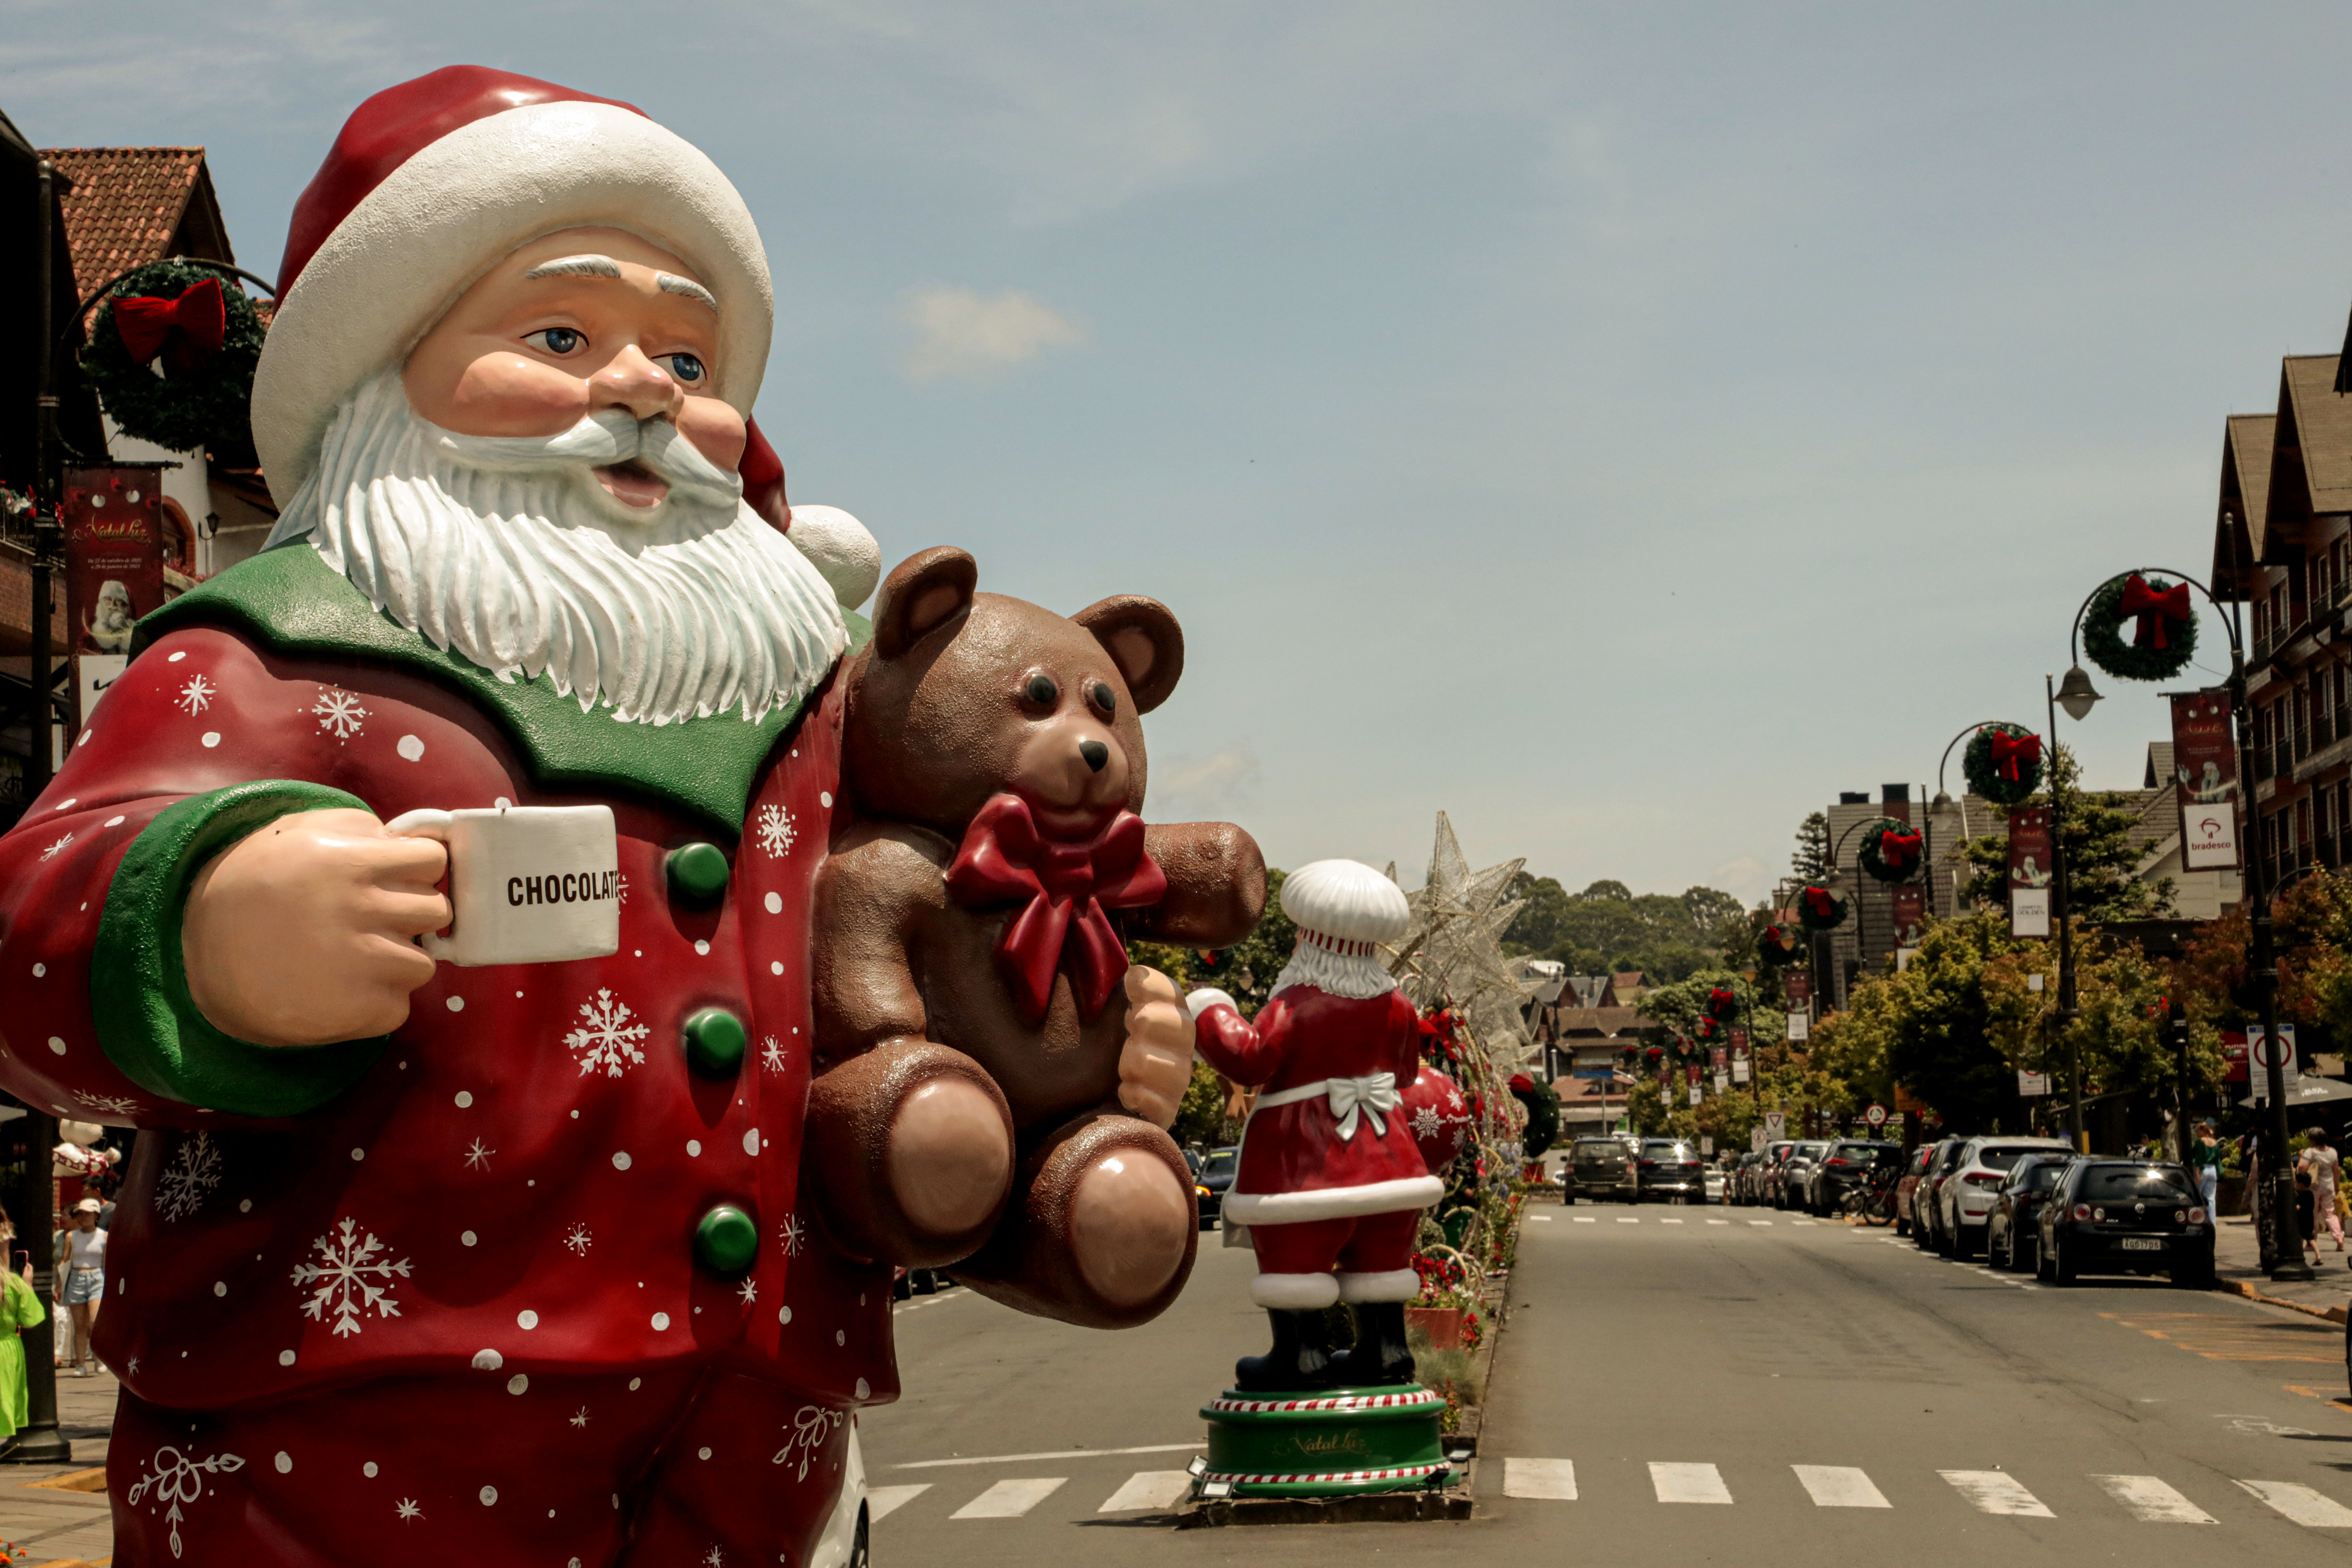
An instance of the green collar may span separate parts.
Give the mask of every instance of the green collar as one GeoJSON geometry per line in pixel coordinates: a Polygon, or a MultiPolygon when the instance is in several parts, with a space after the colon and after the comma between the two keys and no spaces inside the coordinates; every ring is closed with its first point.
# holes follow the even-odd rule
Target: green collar
{"type": "MultiPolygon", "coordinates": [[[[498,719],[522,755],[533,782],[544,787],[634,793],[697,816],[731,839],[740,834],[751,789],[770,752],[806,705],[806,699],[770,712],[757,723],[724,714],[666,726],[617,721],[607,710],[583,713],[576,700],[560,695],[549,678],[505,682],[453,652],[441,651],[378,611],[302,539],[239,563],[141,619],[136,630],[134,657],[167,631],[190,624],[224,623],[248,633],[278,653],[377,660],[426,676],[473,700],[498,719]]],[[[866,622],[851,613],[852,646],[865,640],[866,622]]]]}

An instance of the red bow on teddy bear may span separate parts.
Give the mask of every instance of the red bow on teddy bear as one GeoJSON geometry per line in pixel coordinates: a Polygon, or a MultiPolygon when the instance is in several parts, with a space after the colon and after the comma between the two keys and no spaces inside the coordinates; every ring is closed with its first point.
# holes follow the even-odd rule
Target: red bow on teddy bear
{"type": "Polygon", "coordinates": [[[990,798],[970,826],[945,880],[952,895],[968,904],[1026,899],[1026,904],[1008,921],[995,952],[1024,1018],[1034,1027],[1045,1016],[1056,973],[1067,957],[1082,1016],[1090,1018],[1101,1013],[1129,965],[1124,946],[1105,912],[1109,908],[1148,906],[1162,899],[1168,887],[1165,875],[1144,851],[1145,825],[1138,816],[1123,810],[1089,838],[1058,841],[1042,835],[1026,802],[1008,793],[990,798]]]}

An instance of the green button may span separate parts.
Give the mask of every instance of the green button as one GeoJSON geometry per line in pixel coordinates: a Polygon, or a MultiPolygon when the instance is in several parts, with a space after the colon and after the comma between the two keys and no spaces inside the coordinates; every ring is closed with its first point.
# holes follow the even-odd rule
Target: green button
{"type": "Polygon", "coordinates": [[[698,904],[713,901],[724,893],[730,873],[726,856],[717,846],[705,842],[688,844],[671,852],[667,858],[667,872],[673,894],[687,901],[698,904]]]}
{"type": "Polygon", "coordinates": [[[733,1275],[746,1272],[755,1261],[759,1240],[756,1224],[742,1209],[728,1204],[712,1207],[698,1224],[694,1243],[696,1257],[703,1266],[719,1274],[733,1275]]]}
{"type": "Polygon", "coordinates": [[[728,1010],[715,1006],[703,1008],[689,1016],[683,1026],[683,1037],[688,1058],[695,1069],[711,1075],[728,1075],[737,1071],[746,1052],[747,1037],[742,1023],[728,1010]]]}

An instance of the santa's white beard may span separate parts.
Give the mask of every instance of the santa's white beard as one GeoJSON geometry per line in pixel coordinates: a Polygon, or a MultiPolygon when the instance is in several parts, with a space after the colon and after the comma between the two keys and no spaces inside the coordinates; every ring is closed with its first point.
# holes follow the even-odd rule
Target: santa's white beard
{"type": "Polygon", "coordinates": [[[272,534],[273,544],[307,532],[321,557],[399,624],[509,681],[545,675],[585,710],[604,702],[619,721],[661,724],[732,711],[752,721],[805,694],[847,643],[835,595],[805,557],[740,500],[740,480],[708,463],[666,422],[637,423],[610,411],[554,438],[501,438],[457,436],[415,414],[395,370],[367,383],[334,419],[318,460],[272,534]],[[592,468],[634,457],[669,481],[670,494],[656,509],[634,510],[605,492],[592,468]]]}

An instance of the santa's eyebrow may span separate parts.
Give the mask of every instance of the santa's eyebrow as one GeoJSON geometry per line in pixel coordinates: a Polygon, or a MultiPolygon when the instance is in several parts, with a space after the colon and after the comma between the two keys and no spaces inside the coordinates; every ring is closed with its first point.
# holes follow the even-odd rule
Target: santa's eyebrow
{"type": "Polygon", "coordinates": [[[700,302],[716,313],[719,309],[718,301],[709,290],[696,281],[677,275],[657,271],[656,275],[657,288],[664,292],[681,296],[700,302]]]}
{"type": "Polygon", "coordinates": [[[556,258],[533,266],[523,275],[526,280],[571,276],[619,279],[624,277],[619,264],[612,258],[599,254],[588,253],[556,258]]]}

